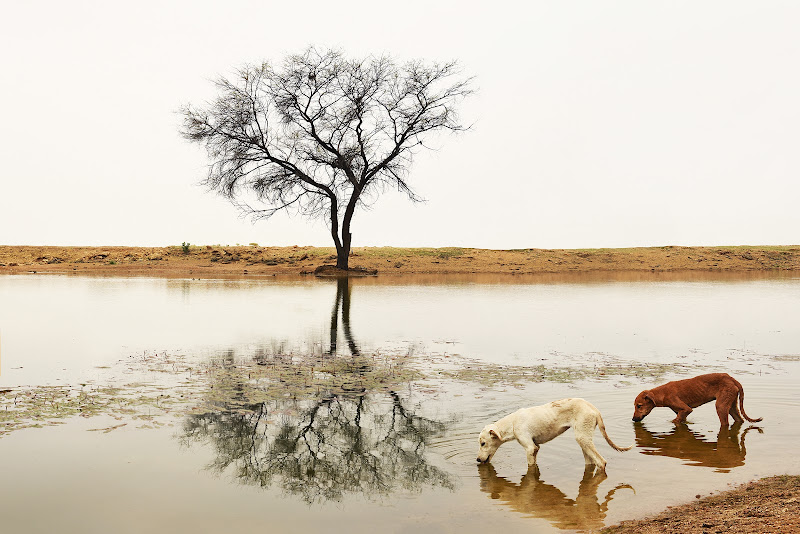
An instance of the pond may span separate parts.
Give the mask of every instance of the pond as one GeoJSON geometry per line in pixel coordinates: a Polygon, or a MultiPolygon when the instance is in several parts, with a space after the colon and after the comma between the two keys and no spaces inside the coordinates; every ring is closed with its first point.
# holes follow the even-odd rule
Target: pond
{"type": "Polygon", "coordinates": [[[800,471],[793,445],[800,437],[796,388],[800,364],[800,278],[790,275],[619,275],[558,277],[446,276],[378,277],[346,281],[284,278],[210,280],[21,275],[0,278],[0,515],[12,532],[237,532],[254,529],[282,532],[472,532],[486,527],[511,532],[591,531],[762,476],[800,471]],[[477,434],[483,426],[517,409],[567,397],[584,397],[600,409],[611,439],[632,451],[616,453],[595,431],[595,445],[608,462],[607,474],[584,473],[583,457],[570,431],[541,447],[538,473],[528,472],[523,449],[512,442],[501,447],[490,465],[476,466],[477,434]],[[633,399],[640,390],[669,380],[718,371],[728,372],[744,384],[746,413],[764,421],[721,430],[712,404],[695,409],[686,425],[673,426],[671,410],[657,407],[642,423],[632,423],[633,399]]]}

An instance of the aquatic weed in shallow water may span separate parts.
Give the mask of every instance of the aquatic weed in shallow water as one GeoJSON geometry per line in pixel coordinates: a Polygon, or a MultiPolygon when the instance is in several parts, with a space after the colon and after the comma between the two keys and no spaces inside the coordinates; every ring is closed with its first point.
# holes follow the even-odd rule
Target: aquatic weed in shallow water
{"type": "Polygon", "coordinates": [[[136,385],[117,387],[85,385],[78,386],[39,386],[24,388],[15,388],[0,395],[0,437],[16,430],[61,424],[69,417],[79,416],[87,418],[102,415],[108,415],[119,420],[123,418],[152,420],[155,416],[168,414],[177,407],[178,401],[172,395],[136,385]]]}
{"type": "Polygon", "coordinates": [[[573,383],[581,381],[614,379],[623,384],[631,383],[633,379],[656,379],[671,374],[685,374],[691,372],[711,369],[713,366],[677,363],[623,362],[611,357],[606,357],[603,361],[591,364],[554,365],[550,364],[524,365],[510,365],[494,364],[459,358],[454,361],[455,366],[437,371],[439,378],[475,383],[487,386],[502,384],[509,385],[521,385],[529,383],[551,382],[560,383],[573,383]]]}
{"type": "Polygon", "coordinates": [[[411,364],[412,356],[408,354],[393,354],[375,353],[370,355],[342,356],[326,354],[290,353],[262,354],[255,358],[237,358],[231,357],[214,360],[207,365],[205,377],[208,383],[208,390],[205,395],[207,401],[213,404],[246,405],[284,398],[299,399],[340,394],[349,395],[372,391],[390,391],[424,378],[424,373],[411,364]]]}
{"type": "MultiPolygon", "coordinates": [[[[715,370],[714,366],[701,364],[632,362],[597,353],[574,356],[555,354],[561,364],[511,365],[494,364],[452,355],[421,354],[412,352],[345,355],[303,351],[288,351],[280,344],[274,348],[239,358],[232,353],[205,363],[190,362],[185,356],[162,352],[133,355],[112,369],[117,378],[131,374],[137,379],[115,385],[86,383],[76,385],[38,386],[6,389],[0,392],[0,437],[16,430],[62,423],[71,416],[92,417],[101,415],[141,422],[144,427],[165,425],[164,418],[189,414],[239,410],[247,413],[252,406],[277,400],[296,400],[361,396],[370,392],[387,393],[415,384],[434,394],[441,386],[437,381],[445,380],[475,383],[488,387],[546,382],[573,383],[590,380],[614,380],[620,384],[657,380],[668,375],[715,370]]],[[[745,351],[731,351],[730,358],[749,364],[756,361],[768,368],[779,362],[799,360],[799,355],[761,355],[745,351]]]]}
{"type": "Polygon", "coordinates": [[[60,424],[70,417],[110,416],[118,420],[127,419],[145,421],[147,425],[160,426],[163,417],[203,412],[213,409],[238,407],[246,410],[247,406],[276,399],[302,399],[341,394],[363,394],[368,391],[390,391],[422,378],[422,374],[408,365],[411,354],[376,354],[345,357],[333,355],[279,353],[268,357],[215,359],[203,364],[192,364],[183,356],[163,352],[134,355],[119,363],[113,370],[116,381],[130,374],[136,378],[129,382],[111,385],[100,385],[87,382],[74,385],[16,387],[0,392],[0,437],[16,430],[60,424]]]}

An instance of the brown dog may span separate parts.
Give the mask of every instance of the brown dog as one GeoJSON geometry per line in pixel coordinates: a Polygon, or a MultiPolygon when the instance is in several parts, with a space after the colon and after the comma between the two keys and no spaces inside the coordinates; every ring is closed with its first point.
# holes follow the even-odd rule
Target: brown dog
{"type": "Polygon", "coordinates": [[[753,419],[746,415],[743,406],[744,391],[742,385],[736,380],[726,373],[711,373],[684,380],[673,381],[649,390],[642,391],[635,399],[635,409],[632,421],[640,421],[651,412],[654,407],[670,407],[676,414],[676,418],[671,421],[677,424],[685,421],[687,416],[697,407],[716,399],[716,409],[721,426],[727,427],[729,413],[733,418],[735,422],[743,422],[742,416],[750,422],[759,422],[761,418],[753,419]],[[737,396],[739,401],[737,409],[737,396]]]}

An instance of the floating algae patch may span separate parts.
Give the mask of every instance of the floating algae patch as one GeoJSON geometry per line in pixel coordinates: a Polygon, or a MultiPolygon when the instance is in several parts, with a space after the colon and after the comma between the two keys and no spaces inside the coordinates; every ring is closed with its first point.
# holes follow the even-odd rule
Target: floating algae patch
{"type": "MultiPolygon", "coordinates": [[[[70,417],[110,416],[117,420],[139,421],[141,428],[164,426],[166,418],[215,411],[249,411],[254,406],[276,400],[295,400],[361,396],[371,393],[389,393],[410,384],[442,379],[472,382],[487,386],[502,384],[518,385],[539,382],[573,382],[613,378],[657,378],[670,373],[684,373],[700,367],[676,364],[635,363],[621,362],[609,357],[590,365],[576,362],[565,365],[540,364],[529,366],[498,365],[457,357],[403,353],[379,353],[346,355],[285,350],[281,348],[271,351],[260,350],[240,357],[229,351],[222,357],[203,363],[191,363],[183,356],[161,352],[132,356],[122,361],[113,374],[118,383],[20,387],[0,391],[0,437],[13,431],[63,423],[70,417]],[[129,375],[134,378],[126,382],[118,380],[129,375]]],[[[108,428],[121,428],[121,423],[108,428]]]]}
{"type": "Polygon", "coordinates": [[[391,391],[423,377],[423,373],[410,365],[413,354],[376,354],[350,356],[281,352],[267,356],[262,352],[242,358],[226,357],[213,359],[205,363],[191,363],[183,356],[161,352],[130,356],[113,369],[107,384],[84,383],[75,385],[34,386],[5,389],[0,392],[0,437],[13,431],[63,423],[70,417],[110,416],[118,420],[125,419],[144,422],[143,428],[162,426],[165,418],[213,410],[247,409],[252,405],[276,399],[303,399],[335,395],[363,395],[370,391],[391,391]]]}
{"type": "Polygon", "coordinates": [[[783,355],[777,355],[772,357],[773,360],[781,362],[800,362],[800,354],[785,354],[783,355]]]}
{"type": "Polygon", "coordinates": [[[675,363],[633,362],[622,361],[610,356],[605,356],[600,360],[589,364],[571,361],[569,365],[536,364],[531,366],[494,364],[458,358],[450,368],[441,369],[437,372],[438,378],[476,383],[486,386],[501,384],[518,386],[529,383],[549,382],[568,383],[591,380],[603,380],[614,379],[623,384],[630,383],[632,379],[657,379],[672,374],[684,374],[696,371],[707,371],[714,368],[709,365],[675,363]]]}
{"type": "MultiPolygon", "coordinates": [[[[112,368],[111,378],[105,383],[100,384],[88,381],[73,385],[41,385],[10,388],[0,391],[0,437],[16,430],[61,424],[71,417],[81,417],[110,416],[118,420],[125,419],[146,421],[155,425],[161,425],[158,418],[184,413],[202,389],[201,375],[192,367],[186,364],[183,357],[160,353],[146,353],[127,358],[112,368]],[[134,375],[138,380],[124,381],[130,375],[134,375]],[[141,380],[142,376],[159,380],[141,380]]],[[[112,428],[117,428],[125,425],[116,425],[112,428]]]]}
{"type": "MultiPolygon", "coordinates": [[[[413,384],[422,385],[430,391],[436,390],[443,381],[471,382],[488,387],[546,382],[571,383],[593,380],[613,380],[619,384],[661,379],[665,376],[717,370],[715,366],[698,363],[630,362],[602,353],[571,355],[555,353],[533,365],[502,365],[450,355],[416,353],[412,350],[395,353],[363,353],[356,351],[346,354],[288,349],[280,343],[270,348],[260,348],[242,355],[228,350],[222,356],[200,363],[184,356],[164,352],[133,355],[121,361],[111,371],[106,384],[88,383],[69,385],[21,387],[0,390],[0,437],[15,430],[62,423],[71,417],[110,416],[119,421],[138,422],[141,429],[172,424],[173,417],[213,412],[249,412],[254,407],[271,401],[329,399],[337,396],[354,398],[372,393],[389,393],[413,384]]],[[[798,355],[766,356],[769,361],[797,361],[798,355]]],[[[747,358],[764,360],[764,356],[746,354],[747,358]]]]}
{"type": "Polygon", "coordinates": [[[392,391],[412,382],[423,380],[426,374],[411,362],[416,358],[411,353],[397,354],[376,353],[367,355],[344,356],[325,354],[294,353],[290,352],[235,359],[234,355],[212,361],[205,370],[206,388],[202,402],[207,406],[197,406],[198,411],[212,406],[230,408],[245,407],[277,399],[301,399],[337,395],[363,395],[371,391],[392,391]]]}
{"type": "Polygon", "coordinates": [[[87,418],[102,415],[109,415],[119,420],[125,417],[133,419],[151,419],[156,416],[165,415],[175,410],[177,402],[183,400],[167,393],[136,387],[117,387],[86,385],[77,386],[39,386],[23,388],[15,388],[0,394],[0,437],[16,430],[39,427],[63,423],[66,418],[78,416],[87,418]]]}

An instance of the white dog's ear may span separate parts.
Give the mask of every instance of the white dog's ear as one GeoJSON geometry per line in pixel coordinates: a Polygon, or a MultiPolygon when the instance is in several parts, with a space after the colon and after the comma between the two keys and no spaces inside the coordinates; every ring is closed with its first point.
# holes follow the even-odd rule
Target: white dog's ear
{"type": "Polygon", "coordinates": [[[502,441],[502,437],[500,433],[496,428],[493,427],[489,429],[489,434],[502,441]]]}

